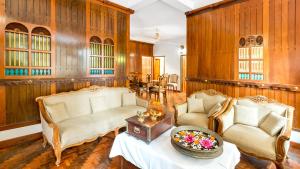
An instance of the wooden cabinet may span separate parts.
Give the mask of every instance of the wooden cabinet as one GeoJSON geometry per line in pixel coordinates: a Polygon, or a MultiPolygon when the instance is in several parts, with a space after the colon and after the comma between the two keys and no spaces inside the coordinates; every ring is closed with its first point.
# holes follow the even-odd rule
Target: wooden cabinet
{"type": "Polygon", "coordinates": [[[39,113],[34,99],[39,96],[80,89],[91,85],[114,86],[124,86],[126,83],[126,63],[129,49],[129,31],[130,15],[134,12],[130,9],[126,8],[105,0],[87,0],[83,1],[75,0],[0,0],[0,99],[0,130],[31,124],[39,123],[39,113]]]}

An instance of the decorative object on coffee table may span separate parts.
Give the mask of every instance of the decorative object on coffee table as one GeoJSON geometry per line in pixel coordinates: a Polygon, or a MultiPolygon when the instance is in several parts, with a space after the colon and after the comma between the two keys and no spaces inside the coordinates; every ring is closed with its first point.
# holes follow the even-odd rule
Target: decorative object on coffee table
{"type": "Polygon", "coordinates": [[[208,129],[194,126],[183,126],[175,128],[171,132],[171,142],[174,148],[180,152],[186,155],[196,158],[205,158],[203,159],[215,158],[221,155],[223,151],[223,139],[216,133],[208,129]]]}
{"type": "Polygon", "coordinates": [[[141,122],[138,120],[138,116],[134,116],[127,119],[126,118],[127,124],[127,133],[144,141],[148,143],[149,143],[160,135],[167,130],[173,126],[172,114],[170,113],[166,113],[160,112],[161,116],[157,116],[156,118],[158,119],[152,121],[151,117],[147,117],[150,113],[146,111],[145,115],[146,117],[144,121],[145,122],[141,122]]]}
{"type": "Polygon", "coordinates": [[[137,111],[138,122],[139,121],[141,123],[143,123],[146,117],[148,117],[147,113],[146,115],[145,112],[139,111],[137,111]]]}

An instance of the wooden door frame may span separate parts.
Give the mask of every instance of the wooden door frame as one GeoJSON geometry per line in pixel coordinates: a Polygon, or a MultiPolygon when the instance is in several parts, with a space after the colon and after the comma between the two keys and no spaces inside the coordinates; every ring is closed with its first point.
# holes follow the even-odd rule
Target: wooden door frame
{"type": "MultiPolygon", "coordinates": [[[[164,61],[163,66],[163,74],[165,74],[165,67],[166,63],[165,60],[165,56],[153,56],[153,60],[156,58],[163,58],[164,61]]],[[[160,63],[161,65],[161,62],[160,63]]],[[[153,65],[154,67],[154,64],[153,65]]]]}
{"type": "MultiPolygon", "coordinates": [[[[183,76],[183,66],[182,68],[183,63],[183,59],[184,55],[186,57],[188,56],[186,54],[182,55],[180,55],[180,90],[183,91],[183,79],[184,81],[183,76]]],[[[187,66],[186,64],[186,68],[187,70],[187,66]]]]}

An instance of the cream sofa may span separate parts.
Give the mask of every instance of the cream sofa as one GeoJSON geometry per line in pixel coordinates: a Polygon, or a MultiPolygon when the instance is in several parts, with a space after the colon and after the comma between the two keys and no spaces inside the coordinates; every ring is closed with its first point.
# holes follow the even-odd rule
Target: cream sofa
{"type": "MultiPolygon", "coordinates": [[[[231,99],[231,98],[228,97],[212,89],[208,89],[210,90],[203,90],[196,92],[192,94],[187,98],[187,102],[180,104],[175,105],[175,121],[176,125],[190,125],[202,127],[210,129],[214,131],[216,131],[217,128],[216,117],[221,114],[225,111],[231,99]],[[198,111],[192,111],[191,113],[191,106],[194,106],[190,104],[189,103],[189,99],[201,99],[203,105],[203,109],[198,111]]],[[[195,103],[193,104],[197,104],[199,103],[195,103]]]]}
{"type": "Polygon", "coordinates": [[[271,160],[275,163],[277,168],[283,168],[282,163],[286,157],[290,145],[289,141],[291,133],[294,108],[271,100],[263,96],[257,96],[253,97],[249,97],[236,99],[233,99],[229,105],[227,110],[221,115],[217,119],[219,123],[218,133],[226,140],[237,145],[241,152],[263,159],[271,160]]]}
{"type": "Polygon", "coordinates": [[[135,97],[135,93],[130,93],[130,90],[126,88],[113,88],[97,87],[93,86],[79,91],[75,91],[42,97],[36,99],[39,104],[40,114],[45,146],[47,142],[53,147],[57,159],[56,164],[59,165],[61,158],[61,152],[67,148],[83,144],[83,143],[95,140],[97,137],[102,136],[109,132],[115,130],[116,133],[119,128],[126,125],[125,119],[135,115],[137,111],[145,111],[148,106],[148,101],[135,97]]]}

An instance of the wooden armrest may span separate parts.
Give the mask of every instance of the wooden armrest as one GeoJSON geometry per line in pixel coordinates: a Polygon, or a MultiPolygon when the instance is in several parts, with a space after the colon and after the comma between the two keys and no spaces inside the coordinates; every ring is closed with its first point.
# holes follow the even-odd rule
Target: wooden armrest
{"type": "Polygon", "coordinates": [[[217,117],[227,110],[227,108],[232,98],[230,97],[227,99],[226,99],[222,105],[222,106],[221,110],[216,112],[209,116],[210,117],[216,118],[217,117]]]}
{"type": "Polygon", "coordinates": [[[216,131],[217,125],[215,121],[217,117],[221,115],[227,108],[231,100],[231,98],[227,98],[223,103],[221,109],[218,111],[217,111],[208,117],[209,122],[208,123],[208,128],[211,130],[216,131]]]}
{"type": "Polygon", "coordinates": [[[231,100],[225,111],[218,116],[216,118],[219,124],[217,132],[218,132],[218,134],[222,136],[223,132],[225,127],[229,127],[228,126],[224,126],[224,122],[223,122],[226,117],[229,116],[233,107],[236,102],[236,99],[231,99],[231,100]]]}
{"type": "Polygon", "coordinates": [[[52,121],[52,120],[49,116],[46,110],[44,105],[43,100],[42,98],[37,98],[36,100],[38,103],[39,108],[41,115],[45,121],[48,125],[49,127],[54,128],[58,126],[52,121]]]}
{"type": "Polygon", "coordinates": [[[293,110],[287,112],[287,123],[285,127],[281,130],[281,132],[278,136],[276,142],[276,157],[277,161],[283,161],[285,158],[287,154],[289,141],[291,136],[292,129],[293,117],[293,113],[294,109],[291,109],[293,110]]]}

